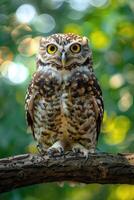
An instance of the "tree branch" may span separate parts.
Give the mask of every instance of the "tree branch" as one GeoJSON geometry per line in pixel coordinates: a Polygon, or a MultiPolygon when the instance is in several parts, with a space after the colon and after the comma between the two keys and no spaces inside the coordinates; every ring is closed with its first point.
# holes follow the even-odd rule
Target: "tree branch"
{"type": "Polygon", "coordinates": [[[35,155],[29,154],[20,155],[8,158],[0,159],[0,192],[6,192],[19,187],[31,185],[45,182],[45,183],[49,182],[62,181],[73,181],[87,183],[92,183],[111,184],[115,183],[126,184],[134,184],[134,154],[120,154],[116,155],[104,153],[94,154],[90,154],[88,161],[81,155],[76,156],[70,152],[63,156],[57,156],[49,158],[48,156],[35,155]]]}

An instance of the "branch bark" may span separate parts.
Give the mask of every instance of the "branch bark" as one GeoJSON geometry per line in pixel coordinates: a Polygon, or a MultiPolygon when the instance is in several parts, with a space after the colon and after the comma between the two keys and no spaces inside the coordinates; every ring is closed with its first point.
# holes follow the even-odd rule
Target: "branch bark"
{"type": "Polygon", "coordinates": [[[57,156],[49,158],[48,156],[35,155],[29,154],[20,155],[2,159],[0,159],[0,192],[6,192],[19,187],[31,185],[45,182],[45,183],[49,182],[62,181],[73,181],[80,182],[88,184],[89,183],[112,184],[120,183],[121,184],[134,184],[134,154],[119,154],[117,155],[104,153],[94,154],[90,154],[88,161],[81,155],[76,156],[69,152],[68,154],[61,156],[57,156]]]}

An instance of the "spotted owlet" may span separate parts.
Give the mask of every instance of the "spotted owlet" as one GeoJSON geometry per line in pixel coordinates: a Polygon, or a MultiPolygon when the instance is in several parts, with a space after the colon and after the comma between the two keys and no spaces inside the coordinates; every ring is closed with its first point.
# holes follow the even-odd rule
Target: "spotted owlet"
{"type": "Polygon", "coordinates": [[[33,76],[26,95],[26,112],[28,124],[33,132],[33,135],[39,146],[44,151],[50,153],[60,152],[61,153],[68,150],[72,150],[74,152],[80,152],[87,156],[89,152],[94,152],[98,137],[103,116],[103,104],[102,93],[92,67],[92,53],[89,47],[87,38],[70,33],[68,34],[55,34],[41,39],[39,48],[39,52],[37,56],[37,69],[33,76]]]}

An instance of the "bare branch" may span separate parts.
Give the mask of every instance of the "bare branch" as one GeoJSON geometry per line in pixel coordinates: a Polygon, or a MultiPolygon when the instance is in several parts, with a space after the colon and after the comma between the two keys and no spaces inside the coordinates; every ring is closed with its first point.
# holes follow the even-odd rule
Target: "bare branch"
{"type": "Polygon", "coordinates": [[[73,181],[87,183],[113,184],[117,183],[124,184],[134,184],[134,154],[120,154],[116,155],[104,153],[94,154],[90,154],[88,161],[80,155],[76,156],[71,154],[71,152],[63,156],[57,156],[49,158],[48,156],[43,157],[39,155],[26,154],[2,159],[0,161],[0,192],[6,192],[19,187],[31,185],[41,183],[53,182],[58,181],[73,181]]]}

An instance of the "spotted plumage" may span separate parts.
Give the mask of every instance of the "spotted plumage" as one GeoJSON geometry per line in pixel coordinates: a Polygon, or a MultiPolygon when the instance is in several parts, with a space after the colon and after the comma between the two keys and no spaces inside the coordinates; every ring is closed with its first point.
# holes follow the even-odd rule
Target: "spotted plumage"
{"type": "Polygon", "coordinates": [[[52,153],[57,152],[61,152],[69,150],[79,151],[86,155],[90,152],[94,152],[99,133],[100,133],[100,128],[103,116],[103,104],[102,93],[92,67],[92,53],[89,47],[87,38],[72,34],[55,34],[45,38],[43,37],[40,42],[39,52],[37,56],[37,69],[28,88],[26,99],[26,110],[28,125],[30,126],[34,136],[41,149],[52,153]]]}

